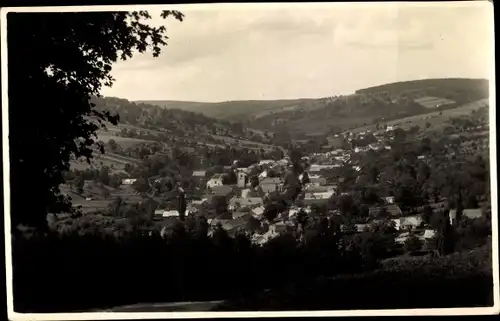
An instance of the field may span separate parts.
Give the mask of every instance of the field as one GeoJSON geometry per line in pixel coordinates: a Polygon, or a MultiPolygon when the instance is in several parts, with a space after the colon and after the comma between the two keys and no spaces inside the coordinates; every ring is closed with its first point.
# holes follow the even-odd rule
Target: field
{"type": "Polygon", "coordinates": [[[116,136],[116,134],[111,132],[98,132],[98,139],[102,141],[103,143],[107,143],[112,139],[114,140],[120,145],[124,148],[132,147],[138,144],[144,143],[147,142],[152,142],[146,140],[126,137],[116,136]]]}
{"type": "Polygon", "coordinates": [[[122,198],[125,202],[136,203],[142,201],[142,197],[136,193],[134,189],[130,186],[124,186],[114,189],[108,186],[99,186],[91,182],[86,181],[84,188],[83,196],[78,194],[67,185],[63,184],[60,188],[62,193],[66,194],[72,198],[72,202],[74,206],[81,206],[82,213],[86,213],[98,211],[108,208],[109,204],[118,197],[122,198]],[[108,197],[105,200],[101,191],[106,188],[110,193],[108,197]],[[91,198],[91,200],[87,200],[87,196],[91,198]]]}
{"type": "Polygon", "coordinates": [[[437,107],[451,104],[455,104],[455,101],[450,100],[436,97],[423,97],[418,99],[414,101],[427,108],[431,109],[433,108],[437,108],[437,107]]]}
{"type": "MultiPolygon", "coordinates": [[[[436,128],[445,124],[445,122],[451,118],[470,114],[474,110],[478,110],[488,105],[488,99],[481,99],[481,100],[452,109],[423,114],[424,115],[417,115],[389,121],[378,124],[381,126],[385,125],[392,126],[397,125],[403,129],[407,129],[415,125],[425,129],[426,123],[430,123],[432,128],[436,128]]],[[[349,131],[355,133],[359,133],[368,129],[372,130],[376,129],[375,125],[370,125],[357,128],[349,131]]]]}
{"type": "Polygon", "coordinates": [[[237,139],[229,137],[217,135],[212,135],[213,138],[222,140],[227,144],[233,146],[237,145],[239,147],[243,147],[249,149],[257,150],[261,148],[265,150],[271,150],[275,147],[274,146],[257,142],[255,142],[243,139],[237,139]]]}

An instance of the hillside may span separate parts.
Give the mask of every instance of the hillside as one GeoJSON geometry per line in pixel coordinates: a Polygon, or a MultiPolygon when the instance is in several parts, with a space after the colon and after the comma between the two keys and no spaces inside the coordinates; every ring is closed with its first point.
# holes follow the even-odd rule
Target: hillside
{"type": "Polygon", "coordinates": [[[425,92],[426,95],[431,95],[434,93],[439,96],[452,99],[459,95],[459,96],[468,95],[479,95],[470,99],[475,100],[488,96],[488,80],[484,79],[444,78],[442,79],[428,79],[409,81],[400,82],[381,85],[358,90],[355,94],[372,94],[380,92],[385,92],[398,95],[402,93],[407,93],[412,92],[416,94],[421,94],[425,92]]]}
{"type": "Polygon", "coordinates": [[[108,97],[95,100],[96,108],[100,110],[105,110],[114,114],[118,114],[120,118],[118,126],[109,126],[107,131],[100,132],[100,136],[118,136],[123,138],[134,139],[137,144],[143,141],[179,141],[216,146],[224,146],[228,144],[247,144],[249,148],[273,148],[264,134],[244,128],[240,122],[231,122],[206,116],[202,114],[179,109],[168,109],[144,103],[136,103],[123,99],[108,97]]]}
{"type": "Polygon", "coordinates": [[[177,101],[136,101],[140,104],[142,103],[154,105],[170,109],[177,109],[194,112],[201,113],[207,116],[223,119],[237,120],[239,121],[247,119],[249,117],[260,117],[273,112],[281,112],[305,107],[316,102],[318,99],[295,99],[293,100],[263,100],[235,101],[230,101],[214,103],[197,102],[177,101]]]}
{"type": "Polygon", "coordinates": [[[331,98],[323,101],[323,107],[311,109],[299,109],[268,115],[247,123],[248,126],[264,130],[283,131],[291,132],[296,136],[303,134],[327,134],[336,133],[349,129],[371,125],[412,116],[454,109],[464,105],[479,101],[488,97],[488,84],[486,80],[478,79],[430,79],[408,82],[402,82],[364,89],[358,91],[352,95],[331,98]]]}
{"type": "MultiPolygon", "coordinates": [[[[117,126],[108,124],[106,129],[98,130],[98,139],[105,145],[106,153],[103,155],[98,152],[94,153],[95,159],[91,167],[99,168],[103,166],[109,166],[113,172],[122,172],[127,164],[137,164],[142,163],[142,151],[145,147],[150,150],[154,149],[159,154],[171,154],[174,147],[191,153],[196,149],[230,148],[258,152],[267,152],[275,149],[265,132],[254,131],[244,128],[242,124],[208,117],[200,113],[177,109],[167,109],[148,104],[131,102],[125,99],[110,97],[94,98],[93,102],[98,110],[105,111],[119,115],[119,122],[117,126]]],[[[84,170],[90,166],[84,161],[72,161],[72,168],[80,170],[84,170]]]]}
{"type": "Polygon", "coordinates": [[[483,99],[488,97],[488,81],[484,79],[427,79],[392,83],[358,90],[352,95],[313,99],[233,101],[213,103],[170,101],[144,101],[139,103],[146,103],[170,109],[178,109],[200,113],[223,120],[242,121],[246,127],[267,131],[278,132],[288,131],[297,138],[303,134],[326,134],[387,121],[438,111],[451,109],[483,99]]]}

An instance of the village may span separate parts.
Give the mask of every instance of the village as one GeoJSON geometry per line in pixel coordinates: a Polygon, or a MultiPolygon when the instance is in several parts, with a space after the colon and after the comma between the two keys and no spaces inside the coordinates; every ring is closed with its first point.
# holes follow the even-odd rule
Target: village
{"type": "MultiPolygon", "coordinates": [[[[238,233],[243,233],[250,237],[254,244],[262,245],[285,232],[301,230],[297,221],[300,212],[315,216],[333,217],[342,215],[339,210],[328,210],[333,197],[341,197],[350,194],[342,191],[339,187],[343,181],[341,175],[330,175],[336,169],[350,167],[357,173],[362,172],[360,159],[369,151],[390,152],[398,126],[387,126],[382,129],[374,131],[368,130],[357,133],[347,132],[340,135],[348,142],[363,140],[368,135],[376,140],[364,146],[347,149],[338,148],[331,151],[300,157],[303,170],[298,177],[302,187],[298,196],[287,206],[277,209],[277,215],[266,218],[266,207],[279,195],[285,193],[288,187],[287,176],[293,169],[292,161],[289,156],[276,160],[264,159],[247,167],[239,167],[239,160],[234,160],[233,165],[224,167],[225,171],[208,176],[206,170],[197,170],[192,173],[192,177],[203,190],[203,197],[196,199],[187,200],[185,215],[180,214],[175,205],[170,208],[157,208],[154,212],[155,221],[170,220],[177,218],[202,215],[208,218],[210,235],[217,228],[222,228],[234,237],[238,233]],[[229,173],[234,173],[235,180],[228,179],[229,173]]],[[[380,221],[378,213],[384,212],[397,232],[395,240],[400,245],[404,244],[411,235],[418,237],[423,244],[435,242],[436,232],[424,218],[426,209],[422,206],[403,211],[396,202],[393,195],[380,196],[379,206],[369,207],[369,217],[353,225],[358,233],[369,230],[371,226],[380,221]]],[[[464,155],[473,154],[488,149],[488,140],[486,135],[479,140],[478,150],[470,151],[471,141],[461,142],[458,151],[464,155]]],[[[442,211],[447,207],[447,198],[441,197],[428,202],[433,212],[442,211]]],[[[481,208],[465,208],[462,215],[471,219],[483,216],[481,208]]],[[[456,209],[451,209],[449,213],[450,224],[456,224],[456,209]]],[[[472,128],[467,128],[467,132],[485,131],[486,124],[472,128]]],[[[417,162],[429,162],[430,155],[417,155],[417,162]]],[[[122,185],[132,185],[137,180],[129,178],[122,181],[122,185]]],[[[163,226],[162,236],[169,232],[169,226],[163,226]]],[[[448,153],[447,157],[454,157],[455,151],[448,153]]],[[[353,228],[343,224],[342,229],[353,228]]]]}

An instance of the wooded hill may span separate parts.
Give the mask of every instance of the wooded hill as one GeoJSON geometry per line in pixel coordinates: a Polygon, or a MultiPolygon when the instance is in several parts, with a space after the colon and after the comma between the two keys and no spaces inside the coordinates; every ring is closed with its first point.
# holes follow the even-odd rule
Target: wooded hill
{"type": "Polygon", "coordinates": [[[166,108],[175,108],[198,112],[208,116],[229,120],[245,120],[245,127],[276,132],[287,131],[297,134],[305,133],[310,134],[319,133],[324,134],[362,126],[386,120],[396,119],[426,113],[440,109],[450,109],[488,97],[488,79],[465,79],[451,78],[449,79],[429,79],[392,83],[358,90],[354,94],[345,96],[337,96],[314,99],[306,99],[263,101],[232,101],[217,103],[185,102],[171,101],[149,101],[148,103],[166,108]],[[416,101],[421,98],[439,102],[440,98],[448,104],[438,105],[429,107],[416,101]]]}

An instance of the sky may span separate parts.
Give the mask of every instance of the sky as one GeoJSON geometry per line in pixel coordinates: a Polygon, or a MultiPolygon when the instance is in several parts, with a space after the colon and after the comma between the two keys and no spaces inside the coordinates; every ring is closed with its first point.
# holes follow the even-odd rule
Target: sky
{"type": "Polygon", "coordinates": [[[182,23],[173,18],[161,19],[157,7],[149,11],[155,17],[151,23],[155,25],[162,24],[166,26],[169,40],[160,57],[154,59],[150,53],[136,55],[131,59],[114,63],[112,73],[116,80],[112,88],[105,88],[101,94],[134,100],[175,100],[213,102],[233,100],[264,100],[325,97],[352,93],[358,89],[392,82],[428,78],[462,77],[469,78],[489,78],[494,69],[492,63],[494,59],[493,8],[491,3],[485,1],[472,3],[453,2],[399,3],[298,4],[222,5],[215,4],[167,7],[161,8],[178,10],[184,13],[185,19],[182,23]]]}

